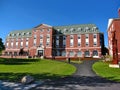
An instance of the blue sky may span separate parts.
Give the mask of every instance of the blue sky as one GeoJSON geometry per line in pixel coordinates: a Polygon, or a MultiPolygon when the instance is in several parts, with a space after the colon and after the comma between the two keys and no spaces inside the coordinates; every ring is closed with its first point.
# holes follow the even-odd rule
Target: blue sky
{"type": "Polygon", "coordinates": [[[106,47],[108,45],[107,38],[107,29],[108,19],[111,18],[117,18],[118,16],[118,9],[120,6],[120,0],[0,0],[0,36],[3,40],[5,43],[5,39],[9,32],[13,31],[14,30],[19,30],[32,28],[42,23],[48,24],[54,26],[60,25],[79,24],[86,24],[93,23],[97,25],[101,32],[104,32],[105,39],[105,43],[106,47]]]}

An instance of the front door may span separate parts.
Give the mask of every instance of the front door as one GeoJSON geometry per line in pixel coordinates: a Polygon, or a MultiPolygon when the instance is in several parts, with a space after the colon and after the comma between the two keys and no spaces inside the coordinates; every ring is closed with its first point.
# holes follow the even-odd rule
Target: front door
{"type": "Polygon", "coordinates": [[[43,50],[38,50],[38,56],[43,56],[43,50]]]}

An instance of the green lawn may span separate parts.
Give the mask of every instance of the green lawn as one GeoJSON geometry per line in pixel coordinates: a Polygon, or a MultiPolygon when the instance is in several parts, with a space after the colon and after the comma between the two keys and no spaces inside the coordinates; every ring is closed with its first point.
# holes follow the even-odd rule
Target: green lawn
{"type": "Polygon", "coordinates": [[[115,81],[120,82],[120,68],[111,68],[109,67],[109,63],[103,62],[97,62],[93,65],[93,69],[96,73],[97,74],[100,76],[104,77],[110,80],[114,80],[115,81]]]}
{"type": "Polygon", "coordinates": [[[0,79],[4,80],[15,81],[20,81],[21,78],[25,75],[29,75],[33,76],[36,80],[41,79],[50,79],[59,78],[73,74],[76,70],[77,69],[73,66],[69,64],[61,62],[49,60],[32,59],[4,59],[0,58],[0,79]]]}

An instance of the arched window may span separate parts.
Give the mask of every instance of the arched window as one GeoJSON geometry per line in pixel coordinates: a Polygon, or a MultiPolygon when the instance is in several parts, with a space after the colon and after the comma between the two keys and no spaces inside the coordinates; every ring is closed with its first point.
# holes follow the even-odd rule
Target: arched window
{"type": "Polygon", "coordinates": [[[90,52],[89,51],[85,51],[85,57],[89,57],[90,56],[90,52]]]}
{"type": "Polygon", "coordinates": [[[80,51],[77,52],[77,57],[81,57],[82,56],[82,52],[80,51]]]}
{"type": "Polygon", "coordinates": [[[66,52],[64,51],[62,51],[62,56],[66,56],[66,52]]]}
{"type": "Polygon", "coordinates": [[[70,57],[73,57],[74,56],[74,52],[72,51],[70,51],[69,54],[70,57]]]}
{"type": "Polygon", "coordinates": [[[93,56],[98,56],[98,51],[96,50],[93,51],[93,56]]]}

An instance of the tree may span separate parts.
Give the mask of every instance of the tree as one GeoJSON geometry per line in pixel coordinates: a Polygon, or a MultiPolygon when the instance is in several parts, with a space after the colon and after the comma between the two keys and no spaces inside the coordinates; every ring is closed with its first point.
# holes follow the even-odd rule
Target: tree
{"type": "Polygon", "coordinates": [[[2,38],[0,38],[0,52],[5,49],[5,47],[2,41],[2,38]]]}
{"type": "Polygon", "coordinates": [[[24,50],[25,49],[21,48],[19,54],[19,55],[23,55],[24,54],[24,50]]]}

